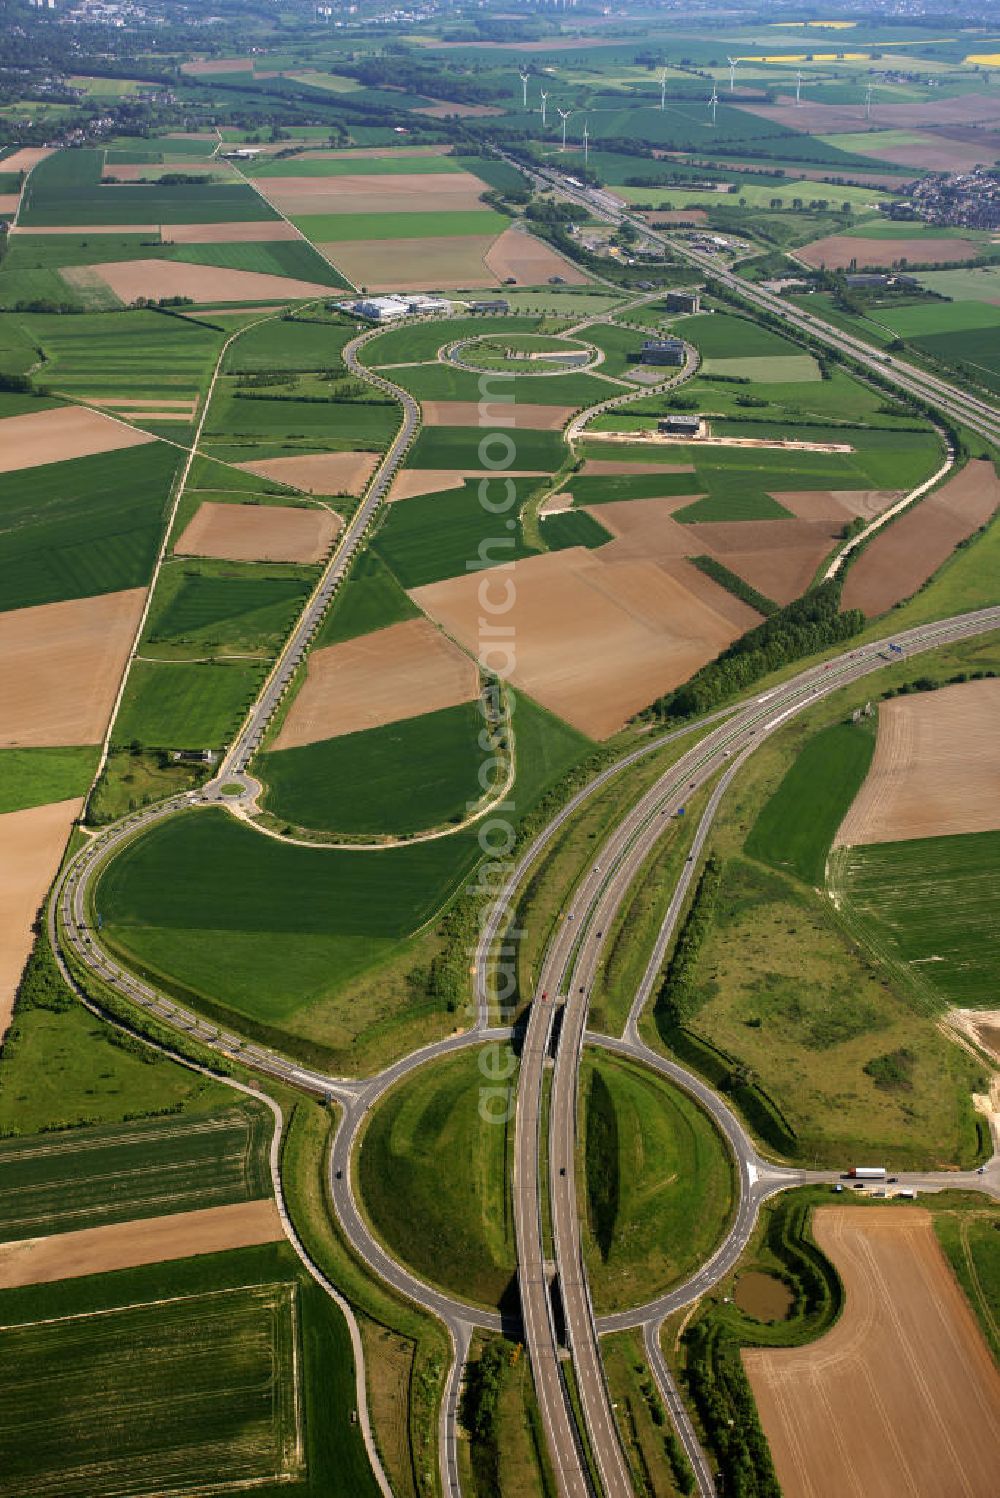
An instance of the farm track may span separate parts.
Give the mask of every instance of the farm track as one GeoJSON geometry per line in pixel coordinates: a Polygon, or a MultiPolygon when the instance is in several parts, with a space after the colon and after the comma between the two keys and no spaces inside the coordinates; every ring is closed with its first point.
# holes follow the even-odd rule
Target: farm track
{"type": "MultiPolygon", "coordinates": [[[[67,980],[77,987],[65,959],[69,952],[111,990],[203,1047],[303,1090],[338,1099],[346,1112],[331,1156],[331,1191],[341,1223],[358,1256],[398,1291],[441,1316],[449,1330],[455,1353],[440,1421],[442,1485],[449,1496],[459,1493],[454,1444],[458,1380],[472,1325],[498,1326],[500,1320],[424,1286],[375,1243],[361,1221],[353,1196],[351,1158],[365,1112],[407,1071],[463,1046],[507,1038],[508,1032],[489,1029],[488,970],[504,900],[481,940],[476,963],[477,1021],[470,1032],[426,1047],[367,1082],[328,1077],[207,1023],[129,973],[103,950],[89,923],[91,880],[111,856],[151,824],[195,806],[219,802],[223,782],[235,779],[252,791],[248,765],[420,422],[415,400],[355,361],[367,333],[344,349],[348,369],[403,401],[404,421],[214,781],[203,789],[133,814],[94,837],[68,861],[54,889],[48,920],[53,947],[67,980]]],[[[623,1492],[624,1468],[600,1360],[597,1332],[627,1326],[658,1327],[665,1314],[702,1293],[739,1257],[764,1197],[799,1181],[833,1179],[830,1173],[787,1171],[764,1163],[736,1117],[698,1078],[653,1053],[638,1037],[636,1022],[657,973],[653,955],[622,1040],[586,1035],[586,1003],[565,1000],[556,1064],[559,1105],[552,1108],[549,1139],[573,1139],[578,1058],[586,1037],[655,1067],[701,1102],[729,1140],[740,1167],[740,1205],[730,1234],[711,1259],[688,1283],[640,1309],[595,1322],[582,1260],[572,1180],[563,1190],[549,1171],[559,1277],[585,1423],[608,1495],[623,1492]]],[[[589,988],[603,936],[666,817],[692,787],[718,779],[658,939],[657,952],[665,949],[719,803],[738,768],[767,733],[829,692],[881,668],[886,641],[807,670],[769,693],[713,717],[722,724],[661,778],[611,835],[600,854],[611,866],[590,868],[571,941],[565,921],[545,956],[543,970],[553,995],[589,988]]],[[[531,1006],[522,1062],[515,1184],[522,1311],[540,1404],[564,1492],[590,1492],[556,1343],[538,1195],[540,1141],[530,1108],[540,1091],[554,1005],[537,1001],[531,1006]]],[[[1000,627],[1000,609],[990,609],[914,630],[898,637],[909,654],[1000,627]]],[[[604,780],[666,741],[648,743],[579,792],[532,845],[517,867],[523,874],[574,808],[604,780]]],[[[947,1174],[947,1181],[1000,1193],[1000,1171],[995,1160],[985,1178],[947,1174]]],[[[907,375],[879,363],[879,371],[907,390],[907,375]]],[[[939,1189],[941,1176],[906,1177],[926,1189],[939,1189]]],[[[363,1390],[363,1356],[355,1345],[359,1388],[363,1390]]]]}

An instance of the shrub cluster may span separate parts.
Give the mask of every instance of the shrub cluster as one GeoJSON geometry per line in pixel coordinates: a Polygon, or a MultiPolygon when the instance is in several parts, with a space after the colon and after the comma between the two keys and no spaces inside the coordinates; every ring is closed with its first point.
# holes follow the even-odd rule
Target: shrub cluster
{"type": "Polygon", "coordinates": [[[697,885],[694,897],[666,968],[656,1001],[657,1019],[670,1028],[678,1027],[691,1018],[697,1007],[694,982],[697,960],[711,921],[721,881],[722,865],[716,854],[708,858],[697,885]]]}

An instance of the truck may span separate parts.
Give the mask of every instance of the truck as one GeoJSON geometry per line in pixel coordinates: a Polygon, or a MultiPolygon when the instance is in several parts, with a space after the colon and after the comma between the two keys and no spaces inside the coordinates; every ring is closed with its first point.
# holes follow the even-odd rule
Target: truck
{"type": "Polygon", "coordinates": [[[884,1181],[886,1177],[886,1169],[882,1167],[853,1166],[847,1173],[849,1179],[880,1181],[884,1181]]]}

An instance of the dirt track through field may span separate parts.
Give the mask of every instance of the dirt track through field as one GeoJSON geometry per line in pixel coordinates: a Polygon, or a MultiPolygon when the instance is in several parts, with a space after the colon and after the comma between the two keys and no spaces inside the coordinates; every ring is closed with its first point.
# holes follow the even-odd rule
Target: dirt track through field
{"type": "Polygon", "coordinates": [[[903,696],[880,705],[876,750],[866,778],[834,839],[837,846],[879,843],[1000,829],[1000,680],[992,679],[952,685],[932,692],[903,696]]]}
{"type": "Polygon", "coordinates": [[[175,543],[173,550],[176,555],[191,555],[237,561],[255,561],[317,563],[324,558],[343,525],[341,518],[329,510],[288,506],[231,504],[207,501],[202,503],[175,543]]]}
{"type": "Polygon", "coordinates": [[[239,463],[237,467],[275,481],[289,484],[312,493],[323,495],[360,495],[378,464],[380,455],[373,452],[356,451],[290,456],[239,463]]]}
{"type": "Polygon", "coordinates": [[[0,419],[0,472],[8,472],[145,444],[156,440],[150,434],[136,430],[99,413],[81,406],[68,406],[0,419]]]}
{"type": "MultiPolygon", "coordinates": [[[[574,548],[515,562],[512,572],[500,569],[491,597],[504,598],[512,576],[514,602],[504,620],[513,630],[515,660],[509,678],[584,733],[601,740],[621,728],[630,716],[687,677],[760,619],[757,614],[683,560],[614,559],[613,544],[595,551],[574,548]]],[[[481,590],[485,576],[464,576],[420,587],[410,596],[471,652],[480,649],[481,590]]],[[[506,656],[488,653],[481,663],[488,669],[508,669],[506,656]]]]}
{"type": "Polygon", "coordinates": [[[797,1349],[745,1349],[742,1353],[783,1491],[790,1498],[997,1498],[1000,1463],[1000,1377],[968,1305],[935,1238],[930,1214],[920,1208],[891,1207],[822,1207],[814,1217],[815,1240],[837,1267],[846,1288],[846,1307],[837,1325],[817,1342],[797,1349]]]}
{"type": "Polygon", "coordinates": [[[283,1238],[282,1225],[273,1200],[263,1199],[125,1222],[0,1245],[0,1289],[80,1277],[278,1241],[283,1238]]]}
{"type": "Polygon", "coordinates": [[[487,268],[484,257],[496,239],[496,234],[481,235],[342,241],[319,244],[318,248],[356,286],[365,285],[370,292],[496,288],[499,278],[487,268]]]}
{"type": "Polygon", "coordinates": [[[101,742],[141,614],[146,591],[142,588],[0,613],[0,748],[80,745],[101,742]]]}
{"type": "Polygon", "coordinates": [[[991,461],[973,460],[947,483],[924,498],[877,534],[847,571],[842,596],[842,609],[861,608],[868,617],[882,613],[917,590],[949,557],[959,543],[985,524],[1000,504],[1000,482],[991,461]]]}
{"type": "Polygon", "coordinates": [[[306,678],[291,707],[273,747],[285,749],[386,724],[475,700],[480,682],[475,664],[425,618],[394,625],[340,644],[315,650],[309,655],[306,678]]]}
{"type": "Polygon", "coordinates": [[[501,282],[512,276],[522,285],[540,285],[557,276],[568,285],[586,285],[589,280],[586,274],[547,244],[527,233],[510,227],[502,233],[485,256],[485,265],[501,282]]]}
{"type": "Polygon", "coordinates": [[[158,299],[185,296],[197,303],[220,301],[256,302],[270,300],[289,301],[331,295],[331,287],[283,276],[161,260],[134,260],[99,264],[90,267],[126,305],[139,297],[158,299]]]}
{"type": "Polygon", "coordinates": [[[892,267],[905,259],[914,264],[949,264],[953,262],[975,260],[980,248],[973,240],[960,237],[872,239],[845,235],[833,235],[812,242],[796,250],[796,257],[814,268],[824,267],[828,270],[849,269],[854,261],[859,271],[869,267],[892,267]]]}
{"type": "Polygon", "coordinates": [[[518,405],[501,401],[486,402],[438,401],[425,401],[422,406],[424,426],[480,426],[487,430],[498,428],[518,430],[560,431],[578,408],[572,406],[518,405]]]}
{"type": "Polygon", "coordinates": [[[34,940],[33,923],[58,868],[71,827],[82,810],[82,798],[0,814],[0,1042],[8,1029],[17,987],[34,940]]]}

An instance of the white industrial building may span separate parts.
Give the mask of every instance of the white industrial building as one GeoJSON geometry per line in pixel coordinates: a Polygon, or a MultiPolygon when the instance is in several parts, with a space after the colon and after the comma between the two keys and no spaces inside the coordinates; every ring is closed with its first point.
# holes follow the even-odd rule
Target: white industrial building
{"type": "Polygon", "coordinates": [[[385,322],[412,315],[449,314],[453,305],[448,299],[424,294],[406,294],[369,297],[364,298],[349,305],[348,310],[354,314],[376,322],[385,322]]]}

